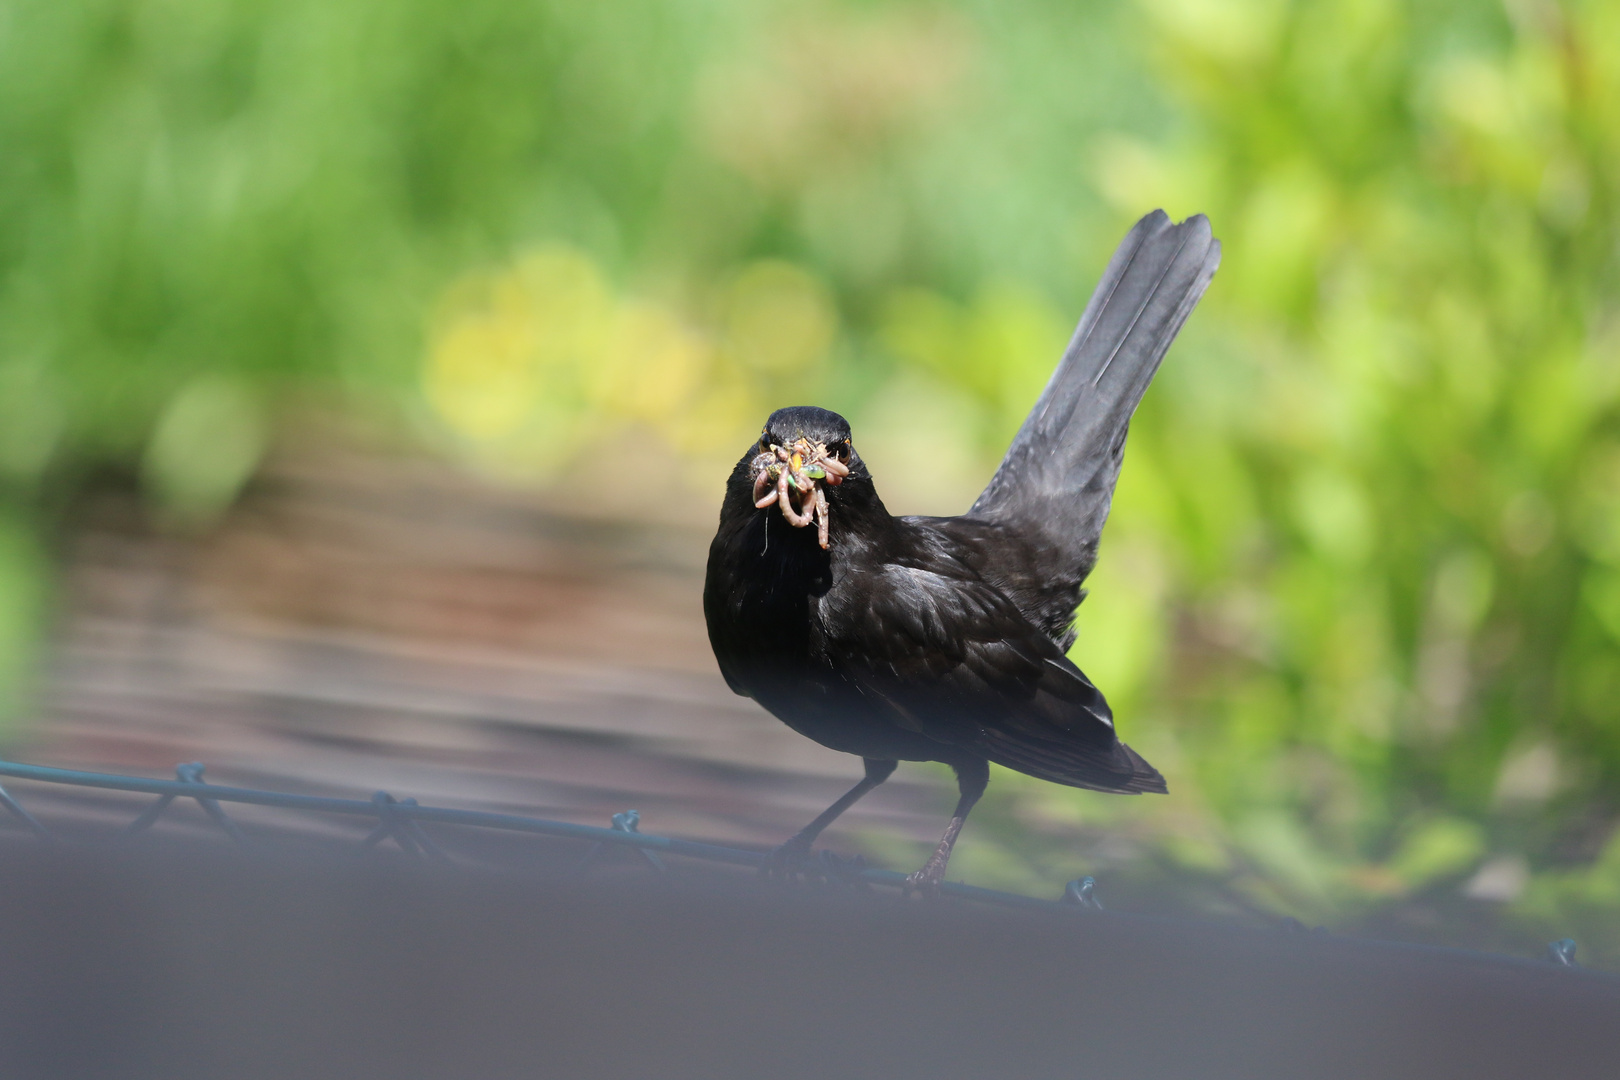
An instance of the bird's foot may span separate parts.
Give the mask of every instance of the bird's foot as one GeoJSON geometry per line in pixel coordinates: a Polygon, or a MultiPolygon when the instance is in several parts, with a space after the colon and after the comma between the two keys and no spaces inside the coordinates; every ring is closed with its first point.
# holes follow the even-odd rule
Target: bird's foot
{"type": "Polygon", "coordinates": [[[859,855],[844,858],[826,850],[813,852],[809,844],[803,844],[790,840],[771,853],[760,867],[761,876],[771,880],[792,881],[799,879],[848,884],[863,884],[862,875],[866,868],[865,859],[859,855]]]}
{"type": "Polygon", "coordinates": [[[805,867],[811,860],[811,845],[794,839],[783,844],[769,854],[760,867],[760,876],[768,880],[791,881],[796,880],[803,872],[805,867]]]}
{"type": "Polygon", "coordinates": [[[945,862],[931,858],[922,868],[906,877],[902,886],[903,893],[908,896],[914,891],[927,900],[940,896],[940,887],[943,881],[946,867],[945,862]]]}

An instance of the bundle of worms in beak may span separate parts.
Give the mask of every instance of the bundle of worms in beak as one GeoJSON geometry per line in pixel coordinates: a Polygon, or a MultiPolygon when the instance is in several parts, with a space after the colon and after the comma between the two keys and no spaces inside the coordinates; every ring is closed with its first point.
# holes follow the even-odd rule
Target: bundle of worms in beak
{"type": "Polygon", "coordinates": [[[756,507],[762,509],[777,504],[790,524],[803,527],[816,520],[818,527],[818,540],[822,549],[828,549],[829,511],[825,491],[816,481],[836,486],[850,474],[849,467],[838,459],[825,445],[800,438],[790,449],[773,444],[752,461],[756,476],[753,493],[756,507]]]}

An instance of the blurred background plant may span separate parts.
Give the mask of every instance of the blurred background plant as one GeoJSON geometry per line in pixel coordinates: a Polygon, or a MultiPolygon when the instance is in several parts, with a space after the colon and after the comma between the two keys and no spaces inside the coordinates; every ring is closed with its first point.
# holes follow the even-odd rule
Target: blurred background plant
{"type": "Polygon", "coordinates": [[[545,3],[342,0],[3,0],[0,35],[0,709],[19,717],[49,619],[53,532],[80,490],[107,475],[139,485],[159,528],[194,533],[219,520],[299,409],[344,411],[511,483],[550,486],[626,447],[685,459],[694,502],[715,502],[724,472],[770,407],[809,399],[847,413],[896,510],[953,514],[965,509],[1050,372],[1098,272],[1128,223],[1152,207],[1211,216],[1227,261],[1140,413],[1075,654],[1112,699],[1130,740],[1172,778],[1168,800],[1115,800],[1001,776],[982,823],[1001,840],[962,849],[968,878],[1017,886],[1049,875],[1040,823],[1098,820],[1139,839],[1142,882],[1194,881],[1209,902],[1343,922],[1487,910],[1518,934],[1579,937],[1614,956],[1620,939],[1620,332],[1620,5],[1611,0],[1404,4],[1389,0],[1143,0],[1139,3],[545,3]]]}

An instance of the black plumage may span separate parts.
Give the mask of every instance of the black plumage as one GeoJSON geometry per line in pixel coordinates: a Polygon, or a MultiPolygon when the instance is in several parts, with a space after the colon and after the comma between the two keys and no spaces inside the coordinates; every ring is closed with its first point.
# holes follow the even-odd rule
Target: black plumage
{"type": "Polygon", "coordinates": [[[905,760],[946,762],[958,775],[962,797],[937,851],[910,880],[921,888],[939,883],[964,818],[985,787],[989,761],[1056,783],[1118,793],[1164,792],[1161,774],[1117,738],[1105,697],[1067,656],[1082,583],[1093,567],[1121,461],[1129,421],[1169,345],[1210,282],[1221,251],[1202,215],[1175,226],[1158,210],[1136,224],[1112,258],[1059,365],[988,486],[965,516],[951,518],[893,517],[885,508],[841,415],[811,406],[779,409],[731,474],[708,562],[704,604],[711,642],[727,683],[812,740],[866,759],[866,778],[782,848],[784,861],[806,854],[822,829],[905,760]]]}

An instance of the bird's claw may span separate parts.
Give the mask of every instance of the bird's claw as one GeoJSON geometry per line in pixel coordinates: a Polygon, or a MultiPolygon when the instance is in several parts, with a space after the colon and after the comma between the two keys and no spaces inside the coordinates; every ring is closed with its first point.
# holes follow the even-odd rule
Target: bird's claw
{"type": "Polygon", "coordinates": [[[811,858],[811,847],[791,840],[772,851],[760,866],[760,876],[768,880],[792,881],[800,874],[805,863],[811,858]]]}
{"type": "Polygon", "coordinates": [[[906,877],[902,886],[903,895],[908,896],[914,891],[925,899],[935,899],[942,893],[940,888],[944,875],[945,865],[936,865],[933,859],[924,867],[906,877]]]}
{"type": "Polygon", "coordinates": [[[841,857],[828,850],[813,852],[810,846],[789,841],[773,851],[760,866],[760,875],[768,880],[793,881],[801,879],[844,884],[864,884],[862,876],[867,866],[862,856],[841,857]]]}

